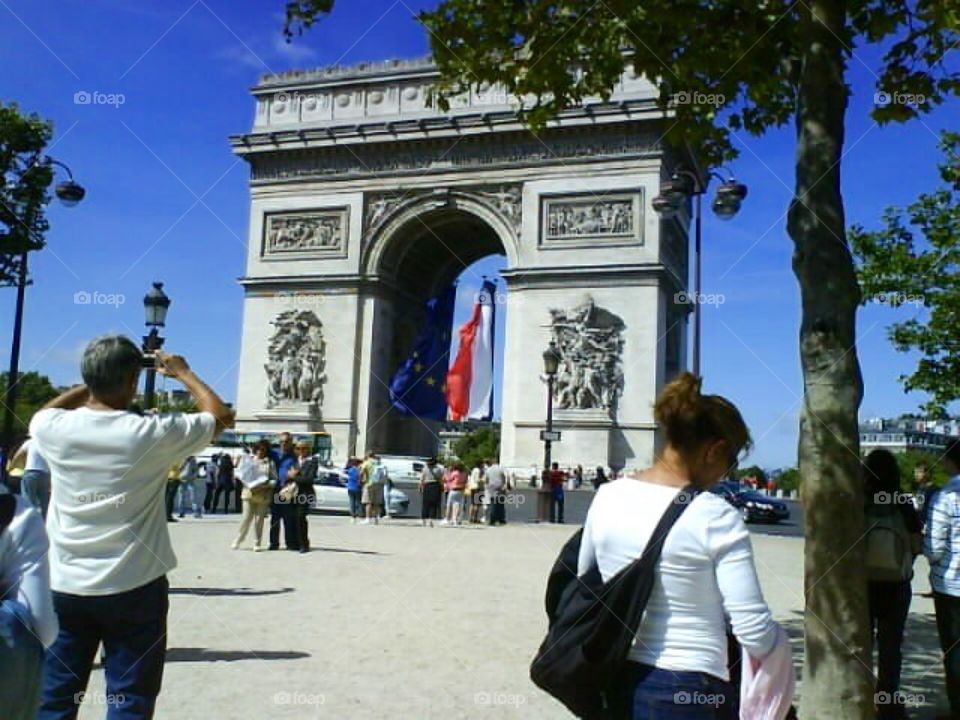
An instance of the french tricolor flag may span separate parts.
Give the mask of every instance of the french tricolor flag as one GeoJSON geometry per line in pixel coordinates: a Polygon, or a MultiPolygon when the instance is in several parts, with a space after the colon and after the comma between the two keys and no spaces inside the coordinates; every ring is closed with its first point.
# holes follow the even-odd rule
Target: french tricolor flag
{"type": "Polygon", "coordinates": [[[466,419],[489,420],[493,415],[494,335],[494,299],[496,287],[492,281],[485,281],[476,299],[471,318],[458,330],[460,339],[458,353],[448,372],[446,384],[446,394],[451,420],[458,421],[466,419]]]}

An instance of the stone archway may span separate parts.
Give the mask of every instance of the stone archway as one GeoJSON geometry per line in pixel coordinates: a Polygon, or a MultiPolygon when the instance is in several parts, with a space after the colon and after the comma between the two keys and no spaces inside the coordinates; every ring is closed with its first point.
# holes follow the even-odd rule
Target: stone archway
{"type": "Polygon", "coordinates": [[[562,323],[574,323],[592,342],[569,343],[558,423],[564,438],[554,448],[554,458],[565,464],[623,466],[649,462],[657,443],[651,403],[662,384],[685,363],[686,306],[676,300],[687,285],[687,217],[660,222],[650,203],[674,162],[659,144],[663,119],[654,87],[628,70],[608,101],[592,100],[563,112],[544,132],[532,137],[517,115],[517,102],[500,91],[470,91],[443,113],[429,105],[429,88],[439,74],[428,59],[289,73],[265,78],[252,90],[258,105],[252,131],[232,138],[234,151],[251,164],[251,204],[238,401],[238,426],[330,431],[335,461],[375,448],[428,452],[429,432],[388,422],[386,388],[424,302],[477,258],[503,252],[510,307],[507,314],[502,399],[502,463],[527,472],[541,460],[545,399],[541,354],[562,323]],[[323,339],[323,393],[267,393],[288,348],[296,345],[275,337],[279,316],[291,310],[310,310],[323,339]],[[616,334],[602,321],[616,316],[616,334]]]}

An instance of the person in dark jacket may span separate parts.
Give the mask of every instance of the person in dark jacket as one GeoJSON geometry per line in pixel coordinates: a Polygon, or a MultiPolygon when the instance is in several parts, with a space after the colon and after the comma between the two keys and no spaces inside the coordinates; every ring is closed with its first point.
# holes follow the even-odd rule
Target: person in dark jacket
{"type": "Polygon", "coordinates": [[[216,513],[217,507],[221,494],[223,494],[224,500],[224,514],[229,513],[230,498],[234,490],[234,469],[232,460],[227,453],[221,453],[214,455],[210,461],[216,463],[217,469],[217,486],[211,504],[211,513],[216,513]]]}
{"type": "Polygon", "coordinates": [[[296,494],[291,505],[292,524],[296,537],[295,545],[301,554],[309,552],[310,547],[308,527],[308,518],[309,510],[315,502],[315,494],[314,483],[317,477],[319,464],[318,458],[311,455],[311,446],[309,442],[303,441],[296,444],[296,462],[289,470],[287,474],[287,480],[296,483],[296,494]]]}
{"type": "Polygon", "coordinates": [[[889,698],[889,701],[877,702],[877,717],[881,720],[906,718],[899,691],[902,660],[902,642],[911,599],[912,560],[920,551],[922,523],[910,497],[902,492],[899,467],[895,456],[887,450],[877,449],[868,454],[864,462],[864,477],[867,527],[865,537],[869,553],[872,533],[888,532],[877,519],[885,513],[899,514],[903,523],[895,523],[904,535],[904,552],[909,553],[903,564],[911,566],[904,570],[905,577],[898,580],[881,580],[871,578],[870,562],[868,558],[868,600],[872,635],[877,652],[876,698],[889,698]]]}
{"type": "Polygon", "coordinates": [[[272,451],[272,456],[276,466],[278,479],[271,508],[269,539],[269,550],[278,550],[280,546],[280,529],[283,524],[284,539],[287,549],[293,550],[298,548],[291,503],[280,501],[279,492],[288,482],[287,477],[289,470],[296,465],[297,459],[294,449],[294,441],[291,433],[285,432],[279,436],[279,450],[272,451]]]}

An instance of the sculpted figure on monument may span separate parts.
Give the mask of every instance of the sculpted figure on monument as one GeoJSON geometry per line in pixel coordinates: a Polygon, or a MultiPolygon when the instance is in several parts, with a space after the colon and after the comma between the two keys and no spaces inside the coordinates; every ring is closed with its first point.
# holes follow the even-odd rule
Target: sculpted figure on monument
{"type": "Polygon", "coordinates": [[[282,404],[304,403],[319,408],[323,399],[323,384],[326,380],[325,370],[325,342],[322,335],[322,323],[311,310],[289,310],[280,313],[272,323],[275,329],[268,346],[268,358],[265,367],[268,380],[266,405],[269,409],[282,404]]]}
{"type": "Polygon", "coordinates": [[[555,400],[559,409],[600,409],[615,411],[623,386],[622,360],[624,323],[618,316],[595,305],[593,299],[588,297],[585,302],[570,311],[551,309],[551,326],[553,338],[561,357],[555,389],[555,400]]]}

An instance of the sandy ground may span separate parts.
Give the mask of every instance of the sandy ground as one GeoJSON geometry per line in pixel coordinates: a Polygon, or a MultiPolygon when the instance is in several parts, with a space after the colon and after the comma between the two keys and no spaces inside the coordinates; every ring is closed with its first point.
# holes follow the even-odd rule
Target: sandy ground
{"type": "MultiPolygon", "coordinates": [[[[249,718],[569,718],[567,712],[530,683],[526,669],[546,630],[542,599],[546,575],[560,546],[575,529],[571,526],[510,525],[502,528],[422,528],[412,520],[396,520],[378,527],[353,525],[344,517],[311,517],[312,553],[231,551],[237,515],[181,521],[170,528],[180,564],[169,576],[172,590],[167,664],[157,714],[160,719],[249,718]]],[[[754,535],[760,581],[775,617],[786,625],[799,659],[802,642],[802,543],[801,539],[754,535]]],[[[915,694],[918,705],[912,717],[931,717],[943,690],[930,600],[915,596],[908,635],[904,690],[915,694]]],[[[103,673],[95,669],[80,718],[103,718],[103,673]]],[[[926,591],[926,565],[919,565],[915,593],[926,591]]]]}

